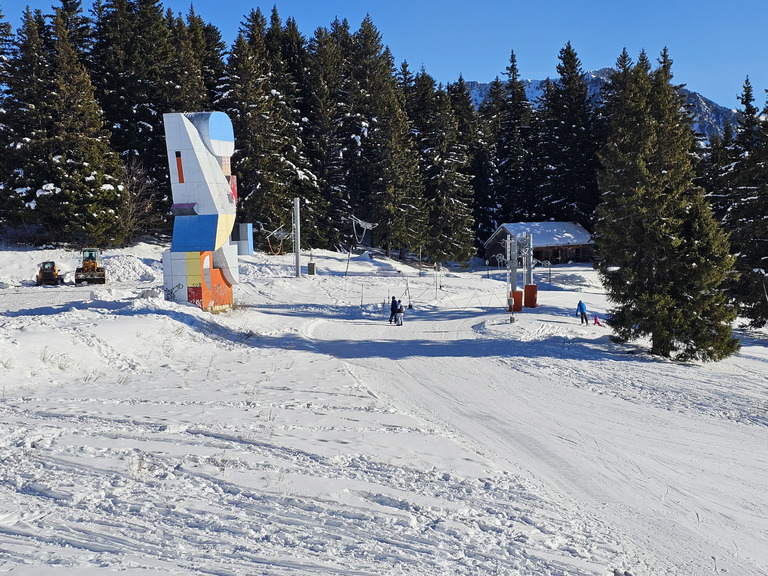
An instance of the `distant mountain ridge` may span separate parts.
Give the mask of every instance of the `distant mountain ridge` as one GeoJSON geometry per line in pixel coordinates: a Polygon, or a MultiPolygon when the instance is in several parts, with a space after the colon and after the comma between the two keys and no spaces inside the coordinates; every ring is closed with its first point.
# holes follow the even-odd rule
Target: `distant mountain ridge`
{"type": "MultiPolygon", "coordinates": [[[[694,128],[708,140],[714,136],[723,137],[725,124],[736,125],[738,117],[736,110],[722,106],[696,92],[683,88],[683,92],[694,116],[694,128]]],[[[589,94],[595,101],[599,101],[601,92],[608,80],[613,68],[604,68],[599,70],[586,72],[588,90],[589,94]]],[[[475,106],[479,106],[487,97],[490,86],[490,82],[465,81],[475,106]]],[[[535,103],[543,94],[546,80],[536,80],[529,79],[522,80],[528,100],[535,103]]]]}

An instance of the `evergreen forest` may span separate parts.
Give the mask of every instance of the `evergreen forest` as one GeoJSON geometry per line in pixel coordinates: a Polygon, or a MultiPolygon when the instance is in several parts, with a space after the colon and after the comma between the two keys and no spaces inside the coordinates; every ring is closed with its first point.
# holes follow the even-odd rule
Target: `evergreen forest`
{"type": "Polygon", "coordinates": [[[231,168],[238,180],[238,220],[255,223],[256,242],[266,249],[268,232],[291,227],[293,197],[301,198],[302,242],[309,248],[345,249],[356,243],[355,220],[375,224],[368,239],[392,257],[416,256],[430,262],[466,260],[482,252],[482,245],[503,222],[554,220],[578,222],[594,235],[599,269],[615,307],[611,321],[618,340],[650,335],[657,355],[712,359],[723,358],[738,348],[728,329],[737,312],[761,327],[768,321],[765,261],[768,256],[768,110],[757,103],[748,77],[741,88],[739,119],[719,140],[698,136],[673,75],[671,55],[619,54],[606,91],[591,99],[578,54],[569,42],[553,58],[555,72],[538,100],[528,102],[513,50],[504,73],[492,81],[487,98],[476,108],[463,78],[442,86],[427,71],[396,62],[370,16],[356,28],[339,19],[305,36],[292,18],[254,10],[243,17],[236,40],[228,47],[218,29],[190,10],[185,16],[165,9],[158,0],[98,0],[86,15],[79,0],[59,0],[49,14],[27,8],[17,31],[0,15],[0,235],[12,241],[120,246],[147,235],[167,234],[172,227],[171,197],[162,117],[164,113],[218,110],[230,115],[237,145],[231,168]]]}

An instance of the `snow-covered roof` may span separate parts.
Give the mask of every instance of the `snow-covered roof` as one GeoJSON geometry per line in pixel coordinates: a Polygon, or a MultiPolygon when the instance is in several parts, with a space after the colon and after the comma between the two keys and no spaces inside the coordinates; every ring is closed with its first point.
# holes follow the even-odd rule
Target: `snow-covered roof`
{"type": "Polygon", "coordinates": [[[500,233],[508,233],[518,239],[522,238],[524,231],[533,236],[533,244],[534,248],[557,246],[582,245],[593,243],[589,232],[577,223],[549,221],[545,222],[530,222],[508,223],[502,224],[486,243],[487,245],[497,238],[500,233]]]}

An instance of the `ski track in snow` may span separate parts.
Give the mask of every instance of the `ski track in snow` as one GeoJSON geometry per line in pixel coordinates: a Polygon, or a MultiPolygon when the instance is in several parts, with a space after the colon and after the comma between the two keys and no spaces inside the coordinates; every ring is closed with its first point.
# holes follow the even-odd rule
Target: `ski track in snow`
{"type": "Polygon", "coordinates": [[[34,287],[24,284],[27,271],[3,280],[0,425],[0,567],[13,573],[47,573],[45,569],[183,574],[457,574],[561,575],[646,574],[768,574],[768,515],[766,442],[766,356],[760,334],[746,334],[743,353],[716,365],[681,365],[652,358],[632,347],[611,344],[607,328],[579,326],[572,309],[580,296],[603,315],[605,301],[590,269],[566,268],[541,285],[538,308],[511,316],[503,310],[504,281],[499,275],[446,272],[440,288],[432,273],[410,273],[407,286],[396,265],[357,257],[345,277],[346,255],[319,253],[317,277],[294,279],[285,258],[256,255],[243,261],[234,310],[215,315],[159,299],[159,249],[142,247],[138,256],[120,252],[105,256],[111,280],[105,287],[34,287]],[[401,328],[386,323],[390,295],[415,303],[401,328]]]}

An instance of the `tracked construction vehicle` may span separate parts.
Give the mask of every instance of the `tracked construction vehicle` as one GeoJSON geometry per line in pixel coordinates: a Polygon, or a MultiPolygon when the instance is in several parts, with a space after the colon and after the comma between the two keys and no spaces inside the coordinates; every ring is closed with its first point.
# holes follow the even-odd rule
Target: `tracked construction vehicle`
{"type": "Polygon", "coordinates": [[[38,286],[43,285],[57,285],[63,282],[63,278],[60,274],[55,262],[51,261],[46,261],[41,264],[36,277],[36,283],[38,286]]]}
{"type": "Polygon", "coordinates": [[[105,270],[101,265],[99,250],[96,248],[84,248],[82,255],[82,265],[76,269],[75,276],[75,283],[78,284],[84,282],[91,284],[106,284],[106,275],[105,270]]]}

